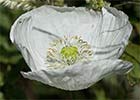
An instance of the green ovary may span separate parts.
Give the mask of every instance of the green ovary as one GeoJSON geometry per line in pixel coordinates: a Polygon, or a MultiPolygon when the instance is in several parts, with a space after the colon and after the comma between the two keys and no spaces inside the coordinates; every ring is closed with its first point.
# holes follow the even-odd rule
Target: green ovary
{"type": "Polygon", "coordinates": [[[74,64],[77,59],[78,55],[78,48],[74,46],[67,46],[62,48],[60,53],[62,57],[63,60],[66,61],[67,64],[70,65],[74,64]]]}

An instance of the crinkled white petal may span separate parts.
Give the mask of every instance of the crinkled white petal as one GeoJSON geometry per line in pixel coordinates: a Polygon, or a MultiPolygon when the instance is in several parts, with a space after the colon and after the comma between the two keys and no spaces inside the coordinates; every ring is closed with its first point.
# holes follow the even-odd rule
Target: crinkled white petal
{"type": "Polygon", "coordinates": [[[128,16],[121,11],[119,11],[115,8],[109,7],[105,8],[102,8],[102,23],[100,27],[100,31],[95,39],[94,34],[93,36],[93,49],[95,49],[95,52],[94,59],[98,59],[113,58],[119,58],[122,54],[125,48],[128,43],[128,40],[132,31],[132,27],[128,19],[128,16]]]}
{"type": "Polygon", "coordinates": [[[10,37],[13,43],[15,43],[17,47],[21,52],[24,58],[28,65],[31,69],[31,70],[35,71],[33,70],[39,70],[45,67],[46,67],[44,63],[45,63],[46,53],[48,48],[49,42],[50,41],[54,38],[57,38],[52,35],[48,33],[44,33],[40,31],[38,31],[35,29],[34,28],[34,20],[30,13],[23,15],[19,18],[18,19],[14,24],[12,27],[10,35],[10,37]]]}
{"type": "Polygon", "coordinates": [[[57,70],[48,70],[46,69],[38,71],[31,72],[25,73],[26,72],[21,72],[24,77],[32,80],[36,80],[48,85],[62,89],[67,90],[71,90],[71,91],[75,90],[79,90],[87,88],[94,84],[94,83],[107,76],[113,73],[121,74],[127,72],[131,69],[132,65],[131,63],[125,61],[119,60],[102,60],[98,61],[95,61],[87,63],[79,63],[75,65],[63,69],[57,70]]]}

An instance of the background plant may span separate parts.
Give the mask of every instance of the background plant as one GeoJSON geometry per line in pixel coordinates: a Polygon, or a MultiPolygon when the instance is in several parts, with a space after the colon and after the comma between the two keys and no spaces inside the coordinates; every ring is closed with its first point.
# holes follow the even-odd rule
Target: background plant
{"type": "MultiPolygon", "coordinates": [[[[140,12],[140,1],[136,1],[132,0],[131,1],[121,0],[109,0],[106,2],[111,2],[111,6],[117,7],[115,8],[122,10],[129,16],[131,23],[133,26],[133,31],[130,40],[130,42],[121,58],[129,61],[133,63],[134,65],[134,69],[127,75],[113,75],[103,79],[91,87],[85,90],[74,92],[65,91],[54,88],[35,81],[28,80],[23,78],[20,74],[21,70],[25,71],[29,70],[26,64],[21,55],[17,50],[14,45],[10,42],[9,38],[9,34],[10,28],[11,26],[18,16],[29,10],[33,9],[40,6],[44,4],[62,6],[66,5],[71,6],[84,6],[89,7],[94,9],[99,8],[100,8],[99,4],[97,8],[97,0],[0,0],[1,5],[0,6],[0,100],[11,99],[50,99],[56,99],[54,98],[61,99],[89,99],[102,100],[123,99],[121,100],[128,99],[140,99],[140,95],[139,97],[140,91],[140,12]]],[[[103,0],[98,0],[102,4],[103,0]]]]}

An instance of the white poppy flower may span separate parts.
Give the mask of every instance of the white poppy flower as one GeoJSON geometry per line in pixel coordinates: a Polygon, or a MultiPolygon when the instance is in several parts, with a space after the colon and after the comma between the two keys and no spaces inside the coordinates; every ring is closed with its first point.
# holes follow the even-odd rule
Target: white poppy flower
{"type": "Polygon", "coordinates": [[[121,61],[123,60],[118,59],[123,52],[130,36],[132,29],[132,27],[128,20],[128,16],[114,8],[110,7],[103,8],[100,12],[92,10],[82,7],[74,8],[76,7],[63,7],[47,6],[43,6],[26,13],[19,17],[12,27],[10,35],[11,40],[17,47],[21,52],[26,62],[30,68],[32,72],[21,72],[24,77],[32,80],[36,80],[48,85],[56,87],[61,89],[68,90],[79,90],[87,88],[108,75],[113,73],[122,74],[128,72],[131,68],[132,64],[126,61],[121,61]]]}

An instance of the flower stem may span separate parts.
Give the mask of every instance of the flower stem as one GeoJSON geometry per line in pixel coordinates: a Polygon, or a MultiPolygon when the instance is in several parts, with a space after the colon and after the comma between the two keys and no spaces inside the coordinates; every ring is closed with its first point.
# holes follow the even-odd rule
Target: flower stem
{"type": "Polygon", "coordinates": [[[118,4],[114,5],[114,7],[118,7],[130,4],[139,5],[140,5],[140,2],[138,1],[126,1],[128,2],[123,2],[120,4],[118,4]]]}

